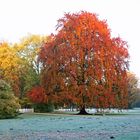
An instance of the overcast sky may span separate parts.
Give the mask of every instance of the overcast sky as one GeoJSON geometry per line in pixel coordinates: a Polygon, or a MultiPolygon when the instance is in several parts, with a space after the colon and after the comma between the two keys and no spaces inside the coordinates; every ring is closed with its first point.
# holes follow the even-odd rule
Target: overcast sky
{"type": "Polygon", "coordinates": [[[124,40],[128,42],[130,55],[130,71],[133,72],[140,78],[140,0],[0,0],[0,41],[4,40],[12,43],[17,42],[21,38],[29,33],[34,34],[48,35],[55,32],[55,25],[57,24],[57,20],[63,16],[65,12],[77,12],[82,10],[92,12],[98,14],[100,19],[106,19],[109,26],[112,32],[112,36],[120,36],[124,40]]]}

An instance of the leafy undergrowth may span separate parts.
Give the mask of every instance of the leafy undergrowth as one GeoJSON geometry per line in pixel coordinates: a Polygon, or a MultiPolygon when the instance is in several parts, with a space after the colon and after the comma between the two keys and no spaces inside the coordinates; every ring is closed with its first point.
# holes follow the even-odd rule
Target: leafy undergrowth
{"type": "MultiPolygon", "coordinates": [[[[23,114],[19,116],[20,117],[16,119],[0,120],[0,140],[33,140],[87,140],[107,140],[111,139],[120,140],[139,140],[140,138],[140,114],[132,112],[131,115],[107,115],[103,116],[97,115],[89,115],[85,116],[81,115],[72,115],[68,113],[62,114],[55,114],[59,112],[56,112],[52,114],[45,113],[47,114],[23,114]]],[[[62,113],[64,112],[60,112],[58,113],[62,113]]]]}

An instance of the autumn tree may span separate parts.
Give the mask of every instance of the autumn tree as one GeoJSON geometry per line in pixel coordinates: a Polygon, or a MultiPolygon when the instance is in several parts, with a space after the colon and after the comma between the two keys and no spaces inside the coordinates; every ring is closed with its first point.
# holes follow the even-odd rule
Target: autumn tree
{"type": "Polygon", "coordinates": [[[44,88],[40,86],[36,86],[34,87],[29,91],[27,95],[30,100],[33,104],[33,105],[35,112],[52,112],[54,109],[54,105],[50,103],[49,104],[48,97],[44,88]]]}
{"type": "Polygon", "coordinates": [[[97,15],[92,13],[84,12],[73,14],[65,14],[64,18],[60,19],[57,26],[57,34],[51,37],[51,41],[43,45],[40,55],[40,59],[42,63],[43,67],[42,72],[42,83],[47,92],[49,100],[59,103],[68,104],[74,103],[78,106],[80,110],[80,114],[86,114],[85,107],[107,108],[113,108],[111,107],[123,108],[127,107],[127,76],[126,72],[128,67],[128,56],[127,43],[120,38],[111,38],[110,31],[106,22],[98,19],[97,15]]]}
{"type": "Polygon", "coordinates": [[[47,102],[47,97],[45,91],[42,87],[38,86],[34,87],[31,91],[29,91],[28,95],[32,102],[37,103],[43,103],[47,102]]]}
{"type": "Polygon", "coordinates": [[[4,80],[10,84],[15,94],[18,95],[19,91],[18,87],[19,79],[18,74],[19,72],[22,68],[21,63],[22,61],[20,57],[18,56],[17,51],[12,45],[13,44],[10,44],[6,42],[2,42],[0,45],[0,78],[4,80]]]}

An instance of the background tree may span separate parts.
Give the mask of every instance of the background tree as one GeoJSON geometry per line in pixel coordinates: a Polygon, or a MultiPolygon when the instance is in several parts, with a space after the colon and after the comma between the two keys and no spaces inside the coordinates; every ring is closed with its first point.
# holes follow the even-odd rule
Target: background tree
{"type": "Polygon", "coordinates": [[[48,99],[54,102],[58,102],[68,104],[73,103],[77,105],[80,109],[80,114],[86,114],[85,109],[86,107],[107,108],[117,107],[118,108],[125,108],[127,105],[127,77],[126,73],[128,66],[128,56],[127,43],[120,38],[111,38],[107,23],[98,19],[98,17],[94,14],[86,12],[81,12],[74,14],[65,14],[64,18],[63,18],[58,21],[57,30],[58,31],[57,35],[51,37],[50,42],[43,45],[40,55],[40,59],[43,63],[42,76],[42,82],[43,86],[46,90],[48,95],[48,99]]]}
{"type": "Polygon", "coordinates": [[[29,90],[34,86],[40,84],[40,72],[41,66],[38,60],[37,61],[39,50],[40,52],[40,48],[43,42],[46,42],[47,38],[46,36],[34,35],[28,35],[28,36],[23,38],[20,42],[13,45],[6,42],[2,42],[0,45],[0,74],[1,78],[8,82],[11,85],[14,92],[16,96],[18,96],[21,98],[23,98],[28,91],[29,90]]]}
{"type": "Polygon", "coordinates": [[[21,99],[23,99],[23,100],[19,102],[23,104],[21,105],[23,106],[27,106],[27,104],[28,98],[27,100],[26,93],[29,91],[35,86],[40,84],[40,72],[41,66],[39,61],[38,60],[38,56],[42,43],[46,42],[47,41],[47,37],[46,36],[34,35],[28,35],[28,36],[23,38],[19,43],[11,44],[6,42],[2,42],[0,45],[0,78],[4,80],[10,84],[15,95],[21,99]],[[26,105],[23,105],[25,103],[26,105]]]}
{"type": "Polygon", "coordinates": [[[25,37],[21,39],[21,40],[18,44],[14,44],[14,47],[17,51],[18,56],[20,57],[22,61],[21,66],[22,66],[22,70],[20,71],[18,75],[19,75],[19,80],[20,96],[21,100],[24,96],[25,98],[26,93],[30,90],[35,86],[40,84],[40,72],[41,66],[38,60],[38,56],[42,43],[46,41],[47,39],[47,37],[46,36],[34,35],[29,35],[25,37]]]}
{"type": "Polygon", "coordinates": [[[28,35],[28,36],[23,38],[19,44],[15,44],[15,46],[18,50],[19,48],[18,54],[21,58],[23,61],[22,66],[24,66],[24,71],[21,71],[20,75],[19,73],[20,79],[20,95],[22,106],[26,106],[30,107],[32,105],[37,112],[50,112],[54,109],[53,108],[52,104],[48,104],[46,98],[47,100],[47,96],[44,94],[43,89],[40,85],[40,76],[41,64],[38,60],[38,55],[40,51],[40,47],[41,47],[43,43],[47,42],[50,39],[46,36],[34,35],[28,35]],[[45,98],[45,101],[41,100],[45,98]],[[29,101],[28,99],[29,97],[29,101]],[[31,103],[32,101],[32,104],[31,103]]]}
{"type": "Polygon", "coordinates": [[[132,106],[134,107],[138,107],[139,109],[140,105],[140,90],[139,88],[139,93],[137,94],[137,98],[134,105],[132,106]]]}
{"type": "Polygon", "coordinates": [[[138,79],[135,74],[129,72],[128,74],[127,72],[128,78],[127,77],[128,81],[128,98],[129,108],[133,108],[138,101],[140,101],[140,94],[139,96],[140,92],[140,89],[138,87],[138,79]]]}

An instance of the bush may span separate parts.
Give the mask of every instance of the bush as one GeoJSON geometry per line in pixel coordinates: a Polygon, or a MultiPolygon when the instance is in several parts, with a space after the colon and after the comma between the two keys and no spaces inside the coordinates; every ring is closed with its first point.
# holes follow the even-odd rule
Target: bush
{"type": "Polygon", "coordinates": [[[20,99],[20,101],[19,102],[21,106],[21,108],[32,108],[33,106],[33,105],[28,98],[24,97],[26,98],[20,99]]]}
{"type": "Polygon", "coordinates": [[[19,114],[18,110],[20,107],[19,102],[18,104],[18,99],[15,97],[10,88],[8,84],[7,84],[2,80],[0,80],[0,119],[10,118],[14,118],[15,117],[19,114]]]}
{"type": "Polygon", "coordinates": [[[45,113],[46,112],[53,112],[54,110],[54,105],[49,103],[50,104],[41,103],[37,103],[39,104],[34,104],[34,108],[35,112],[45,113]]]}

